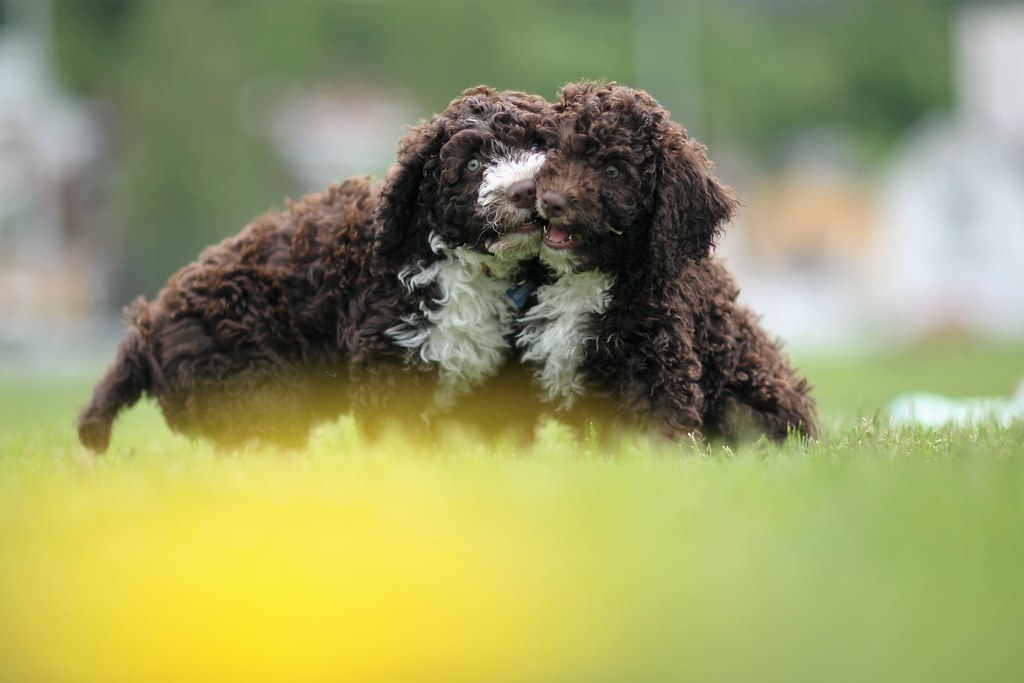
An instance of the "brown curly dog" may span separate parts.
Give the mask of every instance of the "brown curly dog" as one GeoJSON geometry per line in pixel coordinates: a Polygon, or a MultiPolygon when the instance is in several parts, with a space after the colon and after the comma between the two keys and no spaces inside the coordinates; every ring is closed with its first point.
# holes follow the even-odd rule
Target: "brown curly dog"
{"type": "Polygon", "coordinates": [[[759,326],[756,316],[737,303],[738,290],[728,272],[710,254],[716,237],[737,208],[736,199],[714,178],[703,146],[688,138],[683,128],[669,119],[669,113],[645,92],[615,85],[585,82],[565,85],[544,126],[548,155],[537,179],[538,209],[546,221],[540,258],[557,277],[538,289],[538,302],[525,314],[517,341],[526,362],[535,364],[546,400],[584,416],[611,416],[630,424],[655,427],[670,438],[716,436],[734,439],[755,431],[780,441],[792,432],[815,437],[815,409],[807,381],[796,375],[772,338],[759,326]]]}
{"type": "Polygon", "coordinates": [[[367,178],[354,178],[256,220],[241,233],[203,251],[198,260],[177,271],[152,303],[140,298],[128,311],[132,327],[120,344],[118,354],[79,417],[80,441],[97,452],[107,449],[113,419],[144,394],[157,398],[170,427],[187,435],[203,436],[229,448],[255,439],[297,446],[305,442],[311,425],[352,409],[365,426],[449,411],[458,400],[496,375],[511,350],[509,334],[518,306],[507,293],[514,288],[521,258],[537,254],[541,227],[536,223],[534,178],[544,156],[535,146],[536,128],[547,105],[542,98],[480,86],[453,101],[446,111],[419,125],[402,142],[398,159],[378,191],[367,178]]]}

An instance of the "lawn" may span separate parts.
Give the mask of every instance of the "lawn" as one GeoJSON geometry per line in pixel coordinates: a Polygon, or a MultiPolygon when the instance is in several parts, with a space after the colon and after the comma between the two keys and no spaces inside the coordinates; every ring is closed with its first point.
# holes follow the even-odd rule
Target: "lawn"
{"type": "Polygon", "coordinates": [[[1024,348],[947,344],[853,360],[798,359],[816,386],[826,433],[820,444],[697,449],[632,439],[615,448],[574,439],[554,423],[540,430],[535,445],[486,444],[455,434],[431,445],[395,440],[369,448],[345,419],[317,431],[306,453],[255,451],[225,455],[169,434],[153,406],[139,405],[118,422],[110,454],[94,459],[76,444],[71,426],[90,381],[7,379],[0,395],[0,681],[174,682],[195,681],[657,682],[662,681],[1024,681],[1024,427],[921,431],[889,429],[878,408],[894,393],[912,388],[958,395],[1006,395],[1024,372],[1024,348]]]}

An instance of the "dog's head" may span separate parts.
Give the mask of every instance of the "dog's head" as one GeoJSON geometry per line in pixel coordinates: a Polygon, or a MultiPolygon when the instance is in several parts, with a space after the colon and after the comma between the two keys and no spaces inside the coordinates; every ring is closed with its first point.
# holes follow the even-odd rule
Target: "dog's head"
{"type": "Polygon", "coordinates": [[[498,92],[483,85],[466,91],[442,113],[416,126],[401,142],[398,160],[388,172],[376,212],[375,252],[380,262],[396,265],[412,262],[431,249],[463,247],[509,261],[532,258],[540,249],[541,230],[535,210],[536,191],[535,178],[544,158],[538,127],[549,106],[543,98],[513,91],[498,92]]]}
{"type": "Polygon", "coordinates": [[[687,138],[685,129],[670,120],[668,111],[645,92],[621,86],[586,82],[566,85],[542,126],[548,152],[537,181],[538,209],[545,222],[541,260],[558,272],[576,272],[597,268],[611,272],[640,271],[669,279],[691,260],[707,257],[724,222],[729,221],[737,205],[730,191],[713,177],[704,146],[687,138]]]}

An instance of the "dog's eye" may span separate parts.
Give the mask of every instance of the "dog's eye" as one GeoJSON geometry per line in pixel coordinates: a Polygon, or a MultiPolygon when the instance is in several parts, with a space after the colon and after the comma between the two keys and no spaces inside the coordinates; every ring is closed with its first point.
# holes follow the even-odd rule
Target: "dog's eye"
{"type": "Polygon", "coordinates": [[[466,169],[470,172],[474,172],[480,169],[482,164],[477,158],[472,158],[466,162],[466,169]]]}
{"type": "Polygon", "coordinates": [[[615,165],[609,165],[605,170],[605,175],[610,178],[617,178],[621,176],[621,172],[615,165]]]}

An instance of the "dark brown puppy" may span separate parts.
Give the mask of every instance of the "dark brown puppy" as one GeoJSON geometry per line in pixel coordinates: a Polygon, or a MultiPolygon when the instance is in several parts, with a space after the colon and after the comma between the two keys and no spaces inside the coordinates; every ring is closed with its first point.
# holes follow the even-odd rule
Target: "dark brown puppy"
{"type": "Polygon", "coordinates": [[[815,434],[815,411],[807,382],[798,376],[750,311],[737,304],[738,290],[727,271],[710,256],[715,239],[738,205],[733,197],[713,176],[703,146],[687,138],[683,128],[669,120],[669,113],[645,92],[611,84],[579,83],[565,86],[545,127],[549,151],[537,185],[539,211],[547,220],[540,258],[558,277],[538,290],[538,304],[527,313],[518,342],[527,361],[539,365],[537,375],[548,400],[568,409],[575,404],[590,414],[609,413],[630,423],[655,427],[669,437],[704,434],[736,439],[753,429],[781,441],[791,430],[812,438],[815,434]]]}
{"type": "Polygon", "coordinates": [[[365,178],[352,179],[257,220],[239,234],[205,250],[197,261],[177,271],[152,303],[140,298],[128,312],[132,327],[79,419],[80,440],[95,451],[105,451],[116,414],[145,394],[157,398],[172,429],[232,447],[256,439],[295,445],[304,443],[312,424],[352,409],[368,427],[392,419],[418,422],[420,415],[446,412],[460,398],[496,374],[510,351],[509,332],[517,308],[505,292],[513,286],[520,258],[536,255],[541,236],[534,212],[533,179],[544,156],[532,145],[545,101],[519,93],[499,93],[481,86],[454,100],[445,112],[418,126],[402,142],[399,157],[379,191],[365,178]]]}

